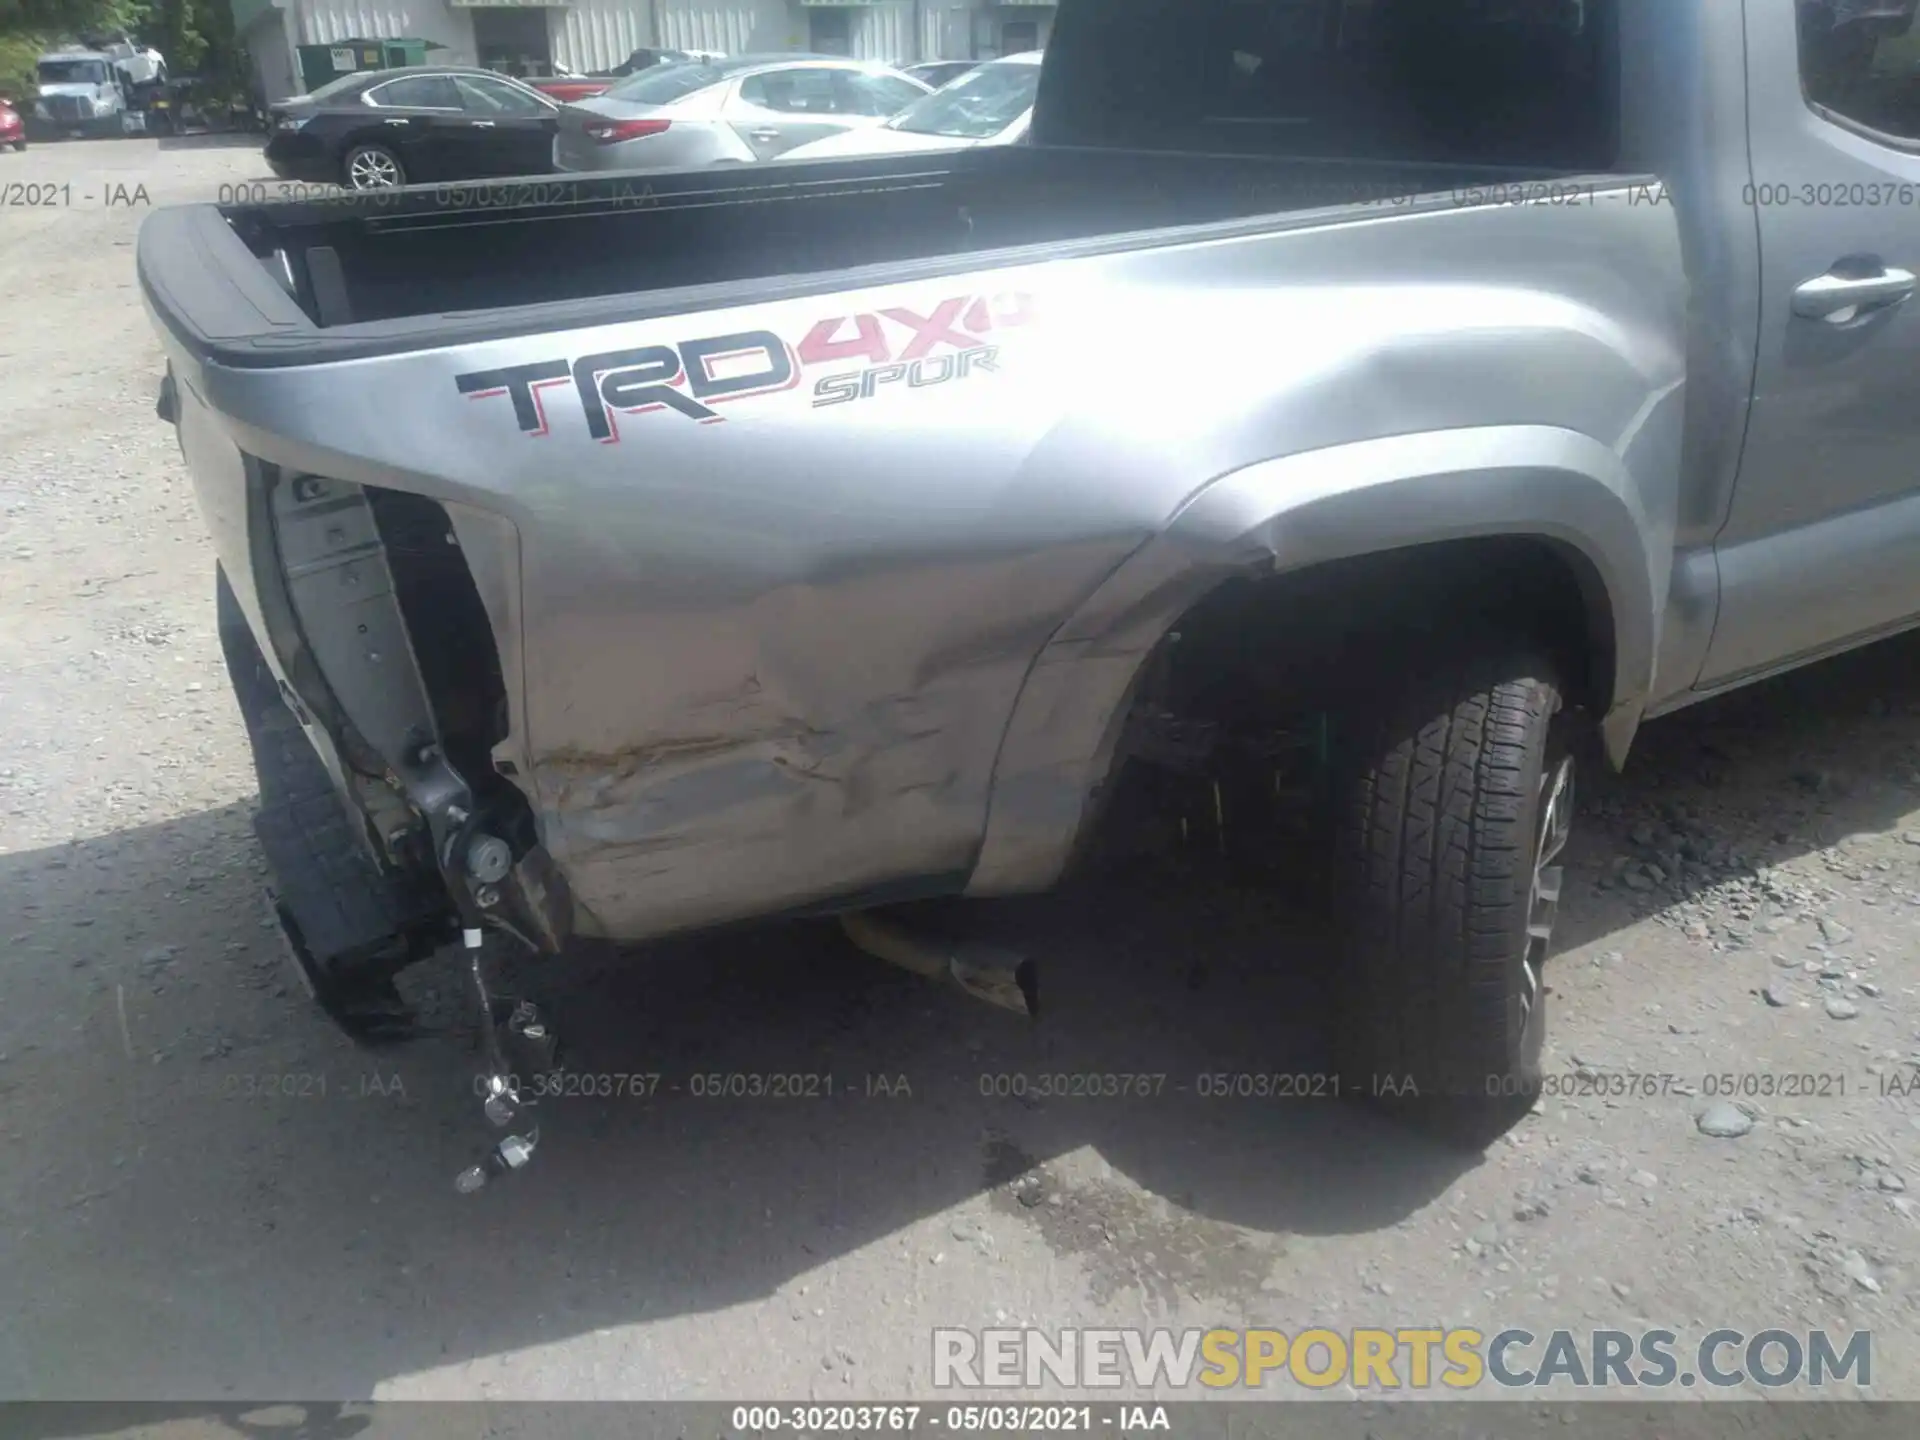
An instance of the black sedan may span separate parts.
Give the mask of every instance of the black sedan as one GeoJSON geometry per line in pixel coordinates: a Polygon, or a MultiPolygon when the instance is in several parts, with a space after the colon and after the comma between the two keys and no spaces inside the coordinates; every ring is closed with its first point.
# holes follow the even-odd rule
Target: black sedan
{"type": "Polygon", "coordinates": [[[273,104],[265,160],[280,178],[343,185],[359,191],[417,183],[550,173],[559,105],[519,81],[487,71],[440,67],[414,67],[352,74],[305,95],[273,104]]]}

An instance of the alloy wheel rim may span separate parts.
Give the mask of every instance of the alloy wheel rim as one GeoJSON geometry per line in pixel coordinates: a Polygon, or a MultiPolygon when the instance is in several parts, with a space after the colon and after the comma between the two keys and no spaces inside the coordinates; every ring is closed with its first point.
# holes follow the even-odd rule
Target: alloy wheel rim
{"type": "Polygon", "coordinates": [[[1522,1008],[1523,1027],[1536,1008],[1544,962],[1551,946],[1564,880],[1564,866],[1558,862],[1571,836],[1574,795],[1574,759],[1566,754],[1548,768],[1540,780],[1541,801],[1529,900],[1522,1008]]]}
{"type": "Polygon", "coordinates": [[[371,152],[360,152],[353,157],[350,166],[350,178],[355,189],[392,188],[399,185],[397,167],[389,157],[371,152]]]}

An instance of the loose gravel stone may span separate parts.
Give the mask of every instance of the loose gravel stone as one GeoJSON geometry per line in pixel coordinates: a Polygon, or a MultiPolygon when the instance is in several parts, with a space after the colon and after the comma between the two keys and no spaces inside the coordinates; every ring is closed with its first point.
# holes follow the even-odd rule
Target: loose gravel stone
{"type": "Polygon", "coordinates": [[[1729,1102],[1718,1101],[1705,1108],[1696,1119],[1696,1126],[1702,1134],[1717,1138],[1737,1138],[1748,1134],[1754,1127],[1754,1119],[1743,1110],[1729,1102]]]}
{"type": "Polygon", "coordinates": [[[1843,1273],[1859,1288],[1874,1294],[1882,1293],[1882,1284],[1872,1273],[1868,1260],[1857,1250],[1848,1250],[1842,1258],[1843,1273]]]}

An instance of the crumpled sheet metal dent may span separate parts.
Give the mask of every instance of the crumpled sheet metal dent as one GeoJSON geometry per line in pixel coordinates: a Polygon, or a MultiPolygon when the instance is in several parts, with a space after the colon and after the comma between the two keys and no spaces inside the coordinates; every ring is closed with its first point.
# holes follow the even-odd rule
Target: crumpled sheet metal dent
{"type": "Polygon", "coordinates": [[[549,850],[566,871],[581,905],[608,932],[634,940],[675,927],[682,912],[695,924],[803,904],[909,876],[966,872],[977,851],[995,757],[1027,668],[1066,608],[1115,564],[1125,542],[1101,541],[906,567],[828,565],[747,598],[710,594],[707,604],[665,607],[637,581],[627,596],[600,596],[595,610],[542,616],[547,654],[531,666],[532,781],[549,850]],[[608,664],[615,655],[643,657],[640,663],[608,664]]]}
{"type": "Polygon", "coordinates": [[[739,915],[814,899],[845,888],[849,872],[877,882],[890,876],[909,831],[916,850],[944,831],[948,864],[963,869],[974,838],[960,790],[965,765],[948,730],[929,725],[921,697],[898,697],[870,705],[831,730],[788,718],[730,731],[676,734],[609,754],[557,751],[535,761],[534,780],[543,801],[549,848],[567,870],[579,902],[600,926],[629,937],[705,920],[736,895],[739,915]]]}

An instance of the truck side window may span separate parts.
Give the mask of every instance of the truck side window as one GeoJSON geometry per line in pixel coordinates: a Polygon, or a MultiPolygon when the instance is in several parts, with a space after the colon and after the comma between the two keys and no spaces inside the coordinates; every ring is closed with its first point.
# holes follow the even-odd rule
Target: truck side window
{"type": "Polygon", "coordinates": [[[1108,147],[1606,170],[1615,160],[1615,0],[1183,0],[1105,0],[1061,12],[1034,114],[1033,143],[1108,147]]]}
{"type": "Polygon", "coordinates": [[[1920,142],[1920,34],[1916,34],[1915,17],[1920,0],[1798,0],[1798,23],[1803,87],[1809,103],[1835,117],[1897,141],[1920,142]]]}

